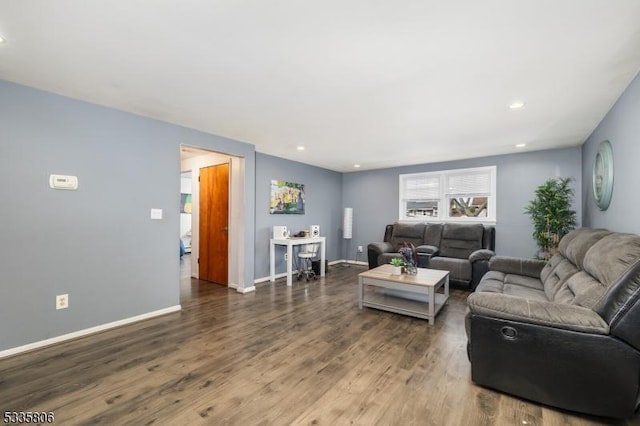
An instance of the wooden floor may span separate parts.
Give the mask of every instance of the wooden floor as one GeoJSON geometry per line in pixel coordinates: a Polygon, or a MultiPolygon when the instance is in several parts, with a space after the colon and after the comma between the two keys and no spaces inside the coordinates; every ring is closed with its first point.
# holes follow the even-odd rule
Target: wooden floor
{"type": "MultiPolygon", "coordinates": [[[[181,287],[182,311],[36,351],[0,360],[0,408],[4,411],[54,411],[57,424],[145,425],[150,424],[189,425],[278,425],[301,424],[334,425],[572,425],[616,424],[611,421],[562,412],[479,387],[470,382],[470,366],[465,353],[466,339],[463,322],[467,292],[453,289],[450,301],[430,327],[426,321],[371,309],[359,310],[356,303],[357,275],[363,267],[332,266],[324,280],[295,282],[292,288],[287,288],[283,280],[258,285],[255,293],[243,295],[227,288],[190,279],[185,271],[181,287]]],[[[638,418],[618,424],[638,424],[638,418]]]]}

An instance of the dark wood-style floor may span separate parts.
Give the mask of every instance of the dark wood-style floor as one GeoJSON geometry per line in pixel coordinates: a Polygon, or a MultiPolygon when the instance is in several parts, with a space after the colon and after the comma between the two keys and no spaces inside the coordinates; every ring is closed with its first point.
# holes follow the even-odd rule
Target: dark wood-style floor
{"type": "MultiPolygon", "coordinates": [[[[338,425],[574,425],[615,424],[610,421],[559,411],[478,387],[471,382],[463,321],[467,292],[453,289],[450,301],[430,327],[427,321],[369,309],[358,310],[356,299],[357,275],[364,267],[333,266],[324,280],[295,282],[291,289],[282,281],[257,285],[257,292],[243,295],[227,288],[190,279],[186,268],[181,282],[182,311],[17,356],[0,360],[0,410],[54,411],[57,424],[143,425],[148,424],[188,425],[278,425],[301,424],[338,425]]],[[[636,418],[619,424],[637,424],[636,418]]]]}

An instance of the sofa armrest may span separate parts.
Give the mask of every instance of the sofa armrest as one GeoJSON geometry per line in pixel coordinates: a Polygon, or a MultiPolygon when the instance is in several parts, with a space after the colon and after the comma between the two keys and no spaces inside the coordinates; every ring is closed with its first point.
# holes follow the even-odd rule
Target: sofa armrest
{"type": "Polygon", "coordinates": [[[373,243],[369,243],[367,247],[368,264],[370,269],[374,268],[378,266],[378,256],[384,253],[390,253],[395,251],[393,245],[389,242],[375,242],[373,243]]]}
{"type": "Polygon", "coordinates": [[[416,252],[419,254],[427,254],[433,256],[437,255],[439,251],[439,248],[435,246],[431,245],[421,245],[417,247],[416,248],[416,252]]]}
{"type": "Polygon", "coordinates": [[[471,294],[467,300],[468,306],[472,315],[477,315],[534,324],[579,332],[605,335],[609,334],[609,325],[597,313],[590,309],[576,305],[567,305],[544,301],[527,299],[499,293],[489,293],[477,292],[471,294]]]}
{"type": "Polygon", "coordinates": [[[375,242],[368,244],[368,251],[373,251],[377,253],[378,254],[394,252],[395,251],[392,244],[389,242],[375,242]]]}
{"type": "Polygon", "coordinates": [[[484,260],[489,261],[494,255],[495,257],[495,252],[491,250],[485,249],[480,249],[480,250],[473,251],[469,257],[469,262],[473,263],[477,261],[484,260]]]}
{"type": "Polygon", "coordinates": [[[544,266],[546,265],[546,261],[535,259],[528,259],[505,256],[493,256],[489,262],[489,269],[493,271],[497,271],[508,274],[522,275],[535,278],[540,278],[540,274],[544,266]]]}

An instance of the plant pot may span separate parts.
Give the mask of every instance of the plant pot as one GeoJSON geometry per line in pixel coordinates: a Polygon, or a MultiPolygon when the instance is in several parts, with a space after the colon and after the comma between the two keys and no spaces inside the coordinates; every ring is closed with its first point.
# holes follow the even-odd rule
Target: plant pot
{"type": "Polygon", "coordinates": [[[392,275],[401,275],[402,271],[402,266],[392,266],[392,275]]]}

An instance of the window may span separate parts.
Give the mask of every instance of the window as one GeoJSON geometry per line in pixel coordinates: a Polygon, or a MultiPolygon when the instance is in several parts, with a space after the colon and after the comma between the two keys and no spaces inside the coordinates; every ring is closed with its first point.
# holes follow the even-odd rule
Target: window
{"type": "Polygon", "coordinates": [[[486,167],[400,175],[400,195],[399,220],[405,220],[472,221],[483,222],[495,222],[496,216],[496,166],[486,167]]]}

